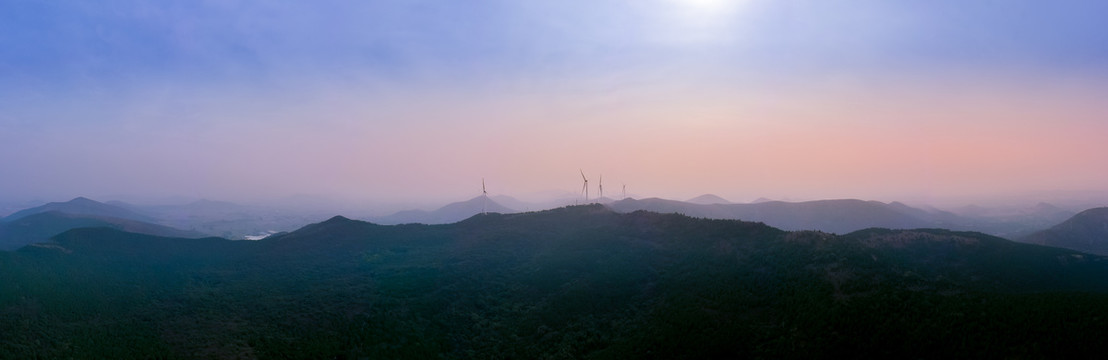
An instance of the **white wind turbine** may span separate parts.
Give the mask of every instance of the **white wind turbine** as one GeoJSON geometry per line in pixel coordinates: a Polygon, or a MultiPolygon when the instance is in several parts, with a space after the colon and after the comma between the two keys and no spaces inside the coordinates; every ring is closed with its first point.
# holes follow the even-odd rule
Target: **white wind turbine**
{"type": "Polygon", "coordinates": [[[488,198],[485,183],[485,181],[482,177],[482,193],[483,199],[482,214],[487,214],[487,204],[488,198]]]}
{"type": "Polygon", "coordinates": [[[603,191],[602,178],[602,174],[600,175],[599,176],[598,182],[599,192],[599,198],[602,202],[603,196],[604,198],[603,191]]]}
{"type": "Polygon", "coordinates": [[[583,172],[583,170],[579,170],[583,179],[583,185],[582,192],[585,196],[585,203],[588,203],[588,197],[589,199],[588,192],[588,180],[583,172]]]}

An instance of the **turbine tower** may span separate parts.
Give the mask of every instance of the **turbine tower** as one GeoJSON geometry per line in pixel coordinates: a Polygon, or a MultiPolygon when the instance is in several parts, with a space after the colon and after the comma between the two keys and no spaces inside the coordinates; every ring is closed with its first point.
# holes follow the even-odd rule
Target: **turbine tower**
{"type": "Polygon", "coordinates": [[[583,179],[583,185],[582,192],[585,196],[585,203],[588,203],[588,180],[582,170],[579,169],[580,172],[583,179]]]}
{"type": "Polygon", "coordinates": [[[483,215],[487,214],[487,204],[488,198],[486,189],[485,185],[485,181],[482,177],[482,192],[483,200],[482,213],[483,215]]]}
{"type": "Polygon", "coordinates": [[[622,198],[625,199],[627,198],[626,191],[626,184],[623,184],[622,187],[622,198]]]}
{"type": "Polygon", "coordinates": [[[602,174],[600,175],[599,176],[598,182],[599,190],[599,199],[601,199],[604,197],[603,192],[602,178],[602,174]]]}

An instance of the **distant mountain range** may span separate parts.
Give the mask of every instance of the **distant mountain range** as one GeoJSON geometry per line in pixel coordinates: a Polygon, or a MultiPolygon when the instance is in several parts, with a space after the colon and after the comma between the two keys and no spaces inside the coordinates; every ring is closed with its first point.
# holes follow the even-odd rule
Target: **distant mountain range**
{"type": "Polygon", "coordinates": [[[372,218],[371,221],[381,224],[406,224],[410,223],[431,224],[444,224],[457,222],[483,212],[498,213],[514,213],[518,211],[502,205],[491,197],[479,196],[468,200],[449,204],[433,211],[413,210],[402,211],[388,216],[372,218]]]}
{"type": "Polygon", "coordinates": [[[19,211],[3,218],[2,221],[8,222],[28,216],[41,213],[52,211],[73,215],[88,215],[98,217],[106,217],[133,220],[147,222],[155,222],[156,220],[149,216],[140,214],[128,209],[119,206],[111,205],[99,202],[83,197],[78,197],[66,202],[53,202],[43,205],[19,211]]]}
{"type": "Polygon", "coordinates": [[[31,208],[14,213],[0,221],[0,250],[13,250],[32,243],[47,241],[51,237],[74,228],[105,227],[135,233],[170,237],[193,238],[210,236],[199,232],[182,230],[154,223],[155,219],[119,206],[102,203],[81,196],[67,202],[55,202],[31,208]]]}
{"type": "MultiPolygon", "coordinates": [[[[720,197],[708,194],[697,197],[687,202],[654,198],[640,200],[632,199],[616,200],[608,198],[591,199],[593,203],[603,204],[619,212],[628,212],[644,210],[662,213],[679,213],[695,217],[756,221],[787,230],[818,230],[827,232],[844,233],[872,227],[901,228],[942,227],[958,216],[949,213],[929,212],[899,203],[886,204],[874,201],[850,200],[829,200],[794,203],[773,201],[751,204],[734,204],[720,197]]],[[[485,200],[481,196],[466,201],[449,204],[433,211],[413,210],[404,211],[388,216],[368,219],[373,222],[381,224],[401,224],[405,223],[444,224],[460,221],[480,213],[485,200]]],[[[488,212],[513,213],[518,210],[501,205],[493,197],[487,202],[488,212]]],[[[515,200],[509,197],[500,196],[507,201],[515,200]]]]}
{"type": "Polygon", "coordinates": [[[1034,231],[1044,229],[1068,218],[1072,213],[1049,204],[1041,203],[1031,208],[998,209],[977,207],[968,209],[964,208],[958,213],[931,208],[923,209],[896,202],[887,203],[852,199],[847,199],[789,202],[760,199],[752,203],[729,203],[712,195],[704,195],[686,202],[656,198],[640,199],[626,199],[606,204],[614,210],[624,212],[643,210],[665,213],[678,213],[696,217],[764,222],[768,225],[787,230],[814,230],[842,234],[873,227],[900,229],[925,228],[939,228],[963,231],[977,231],[1012,239],[1019,239],[1034,231]]]}
{"type": "MultiPolygon", "coordinates": [[[[678,213],[695,217],[755,221],[786,230],[814,230],[842,234],[874,227],[900,229],[925,228],[940,228],[963,231],[977,231],[1012,239],[1025,239],[1028,234],[1056,225],[1074,214],[1047,203],[1025,208],[990,208],[970,206],[957,209],[953,212],[930,208],[918,208],[897,202],[888,203],[848,199],[791,202],[764,200],[752,203],[733,203],[717,195],[706,194],[686,201],[679,201],[655,198],[614,200],[609,198],[590,199],[592,203],[600,203],[620,212],[644,210],[662,213],[678,213]]],[[[37,234],[31,237],[21,235],[24,240],[14,240],[9,234],[7,242],[9,249],[30,239],[43,240],[54,229],[67,229],[75,214],[99,219],[97,225],[113,224],[114,228],[139,228],[121,225],[120,219],[185,230],[189,235],[206,234],[232,239],[256,238],[278,232],[286,232],[333,214],[320,211],[291,211],[280,208],[241,205],[227,202],[203,200],[177,205],[139,206],[121,202],[103,203],[80,197],[67,202],[50,203],[16,212],[0,220],[0,224],[36,214],[53,211],[71,215],[65,219],[55,219],[57,224],[50,226],[41,225],[39,230],[8,230],[8,233],[37,234]]],[[[482,196],[446,205],[434,210],[405,210],[386,216],[368,216],[358,217],[380,224],[446,224],[461,221],[482,212],[501,213],[542,210],[544,205],[520,201],[509,196],[498,195],[486,198],[482,196]]],[[[145,233],[165,235],[174,233],[161,230],[150,230],[145,233]]]]}
{"type": "Polygon", "coordinates": [[[19,210],[0,220],[0,249],[12,250],[31,241],[42,241],[62,231],[76,227],[104,226],[147,234],[188,237],[217,236],[236,240],[259,237],[278,232],[287,232],[334,214],[333,212],[255,205],[247,205],[203,199],[183,204],[153,205],[137,205],[119,201],[99,202],[82,196],[65,202],[54,202],[19,210]],[[46,216],[28,221],[19,222],[24,218],[50,212],[55,212],[66,216],[46,216]]]}
{"type": "Polygon", "coordinates": [[[1101,207],[1087,210],[1077,214],[1064,222],[1045,230],[1033,233],[1019,240],[1025,242],[1077,250],[1100,255],[1108,255],[1108,207],[1101,207]]]}

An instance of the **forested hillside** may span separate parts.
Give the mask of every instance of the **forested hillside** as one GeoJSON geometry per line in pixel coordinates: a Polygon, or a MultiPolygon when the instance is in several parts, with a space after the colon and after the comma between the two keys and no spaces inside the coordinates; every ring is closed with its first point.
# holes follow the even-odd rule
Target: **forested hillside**
{"type": "Polygon", "coordinates": [[[0,353],[14,358],[558,358],[921,357],[995,358],[1088,356],[1108,350],[1102,339],[1108,336],[1108,263],[1103,258],[1059,249],[1016,243],[982,234],[931,230],[900,231],[873,229],[840,236],[816,232],[786,232],[757,223],[702,219],[646,212],[618,214],[596,204],[533,213],[479,215],[457,224],[381,226],[340,217],[256,242],[152,237],[106,229],[76,229],[55,237],[53,242],[0,254],[0,353]]]}

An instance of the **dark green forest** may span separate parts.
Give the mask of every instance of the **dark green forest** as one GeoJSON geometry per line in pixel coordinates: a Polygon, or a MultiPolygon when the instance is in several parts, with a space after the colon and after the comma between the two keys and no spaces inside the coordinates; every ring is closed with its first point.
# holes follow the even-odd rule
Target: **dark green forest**
{"type": "Polygon", "coordinates": [[[507,359],[748,358],[1086,358],[1104,354],[1108,345],[1108,262],[1104,258],[1055,248],[1016,243],[983,234],[931,229],[903,230],[871,229],[843,235],[814,232],[786,232],[757,223],[642,212],[619,214],[597,204],[532,213],[479,215],[456,224],[383,226],[339,217],[259,241],[163,238],[104,228],[75,229],[54,237],[51,242],[0,253],[0,358],[288,358],[292,359],[467,358],[507,359]]]}

